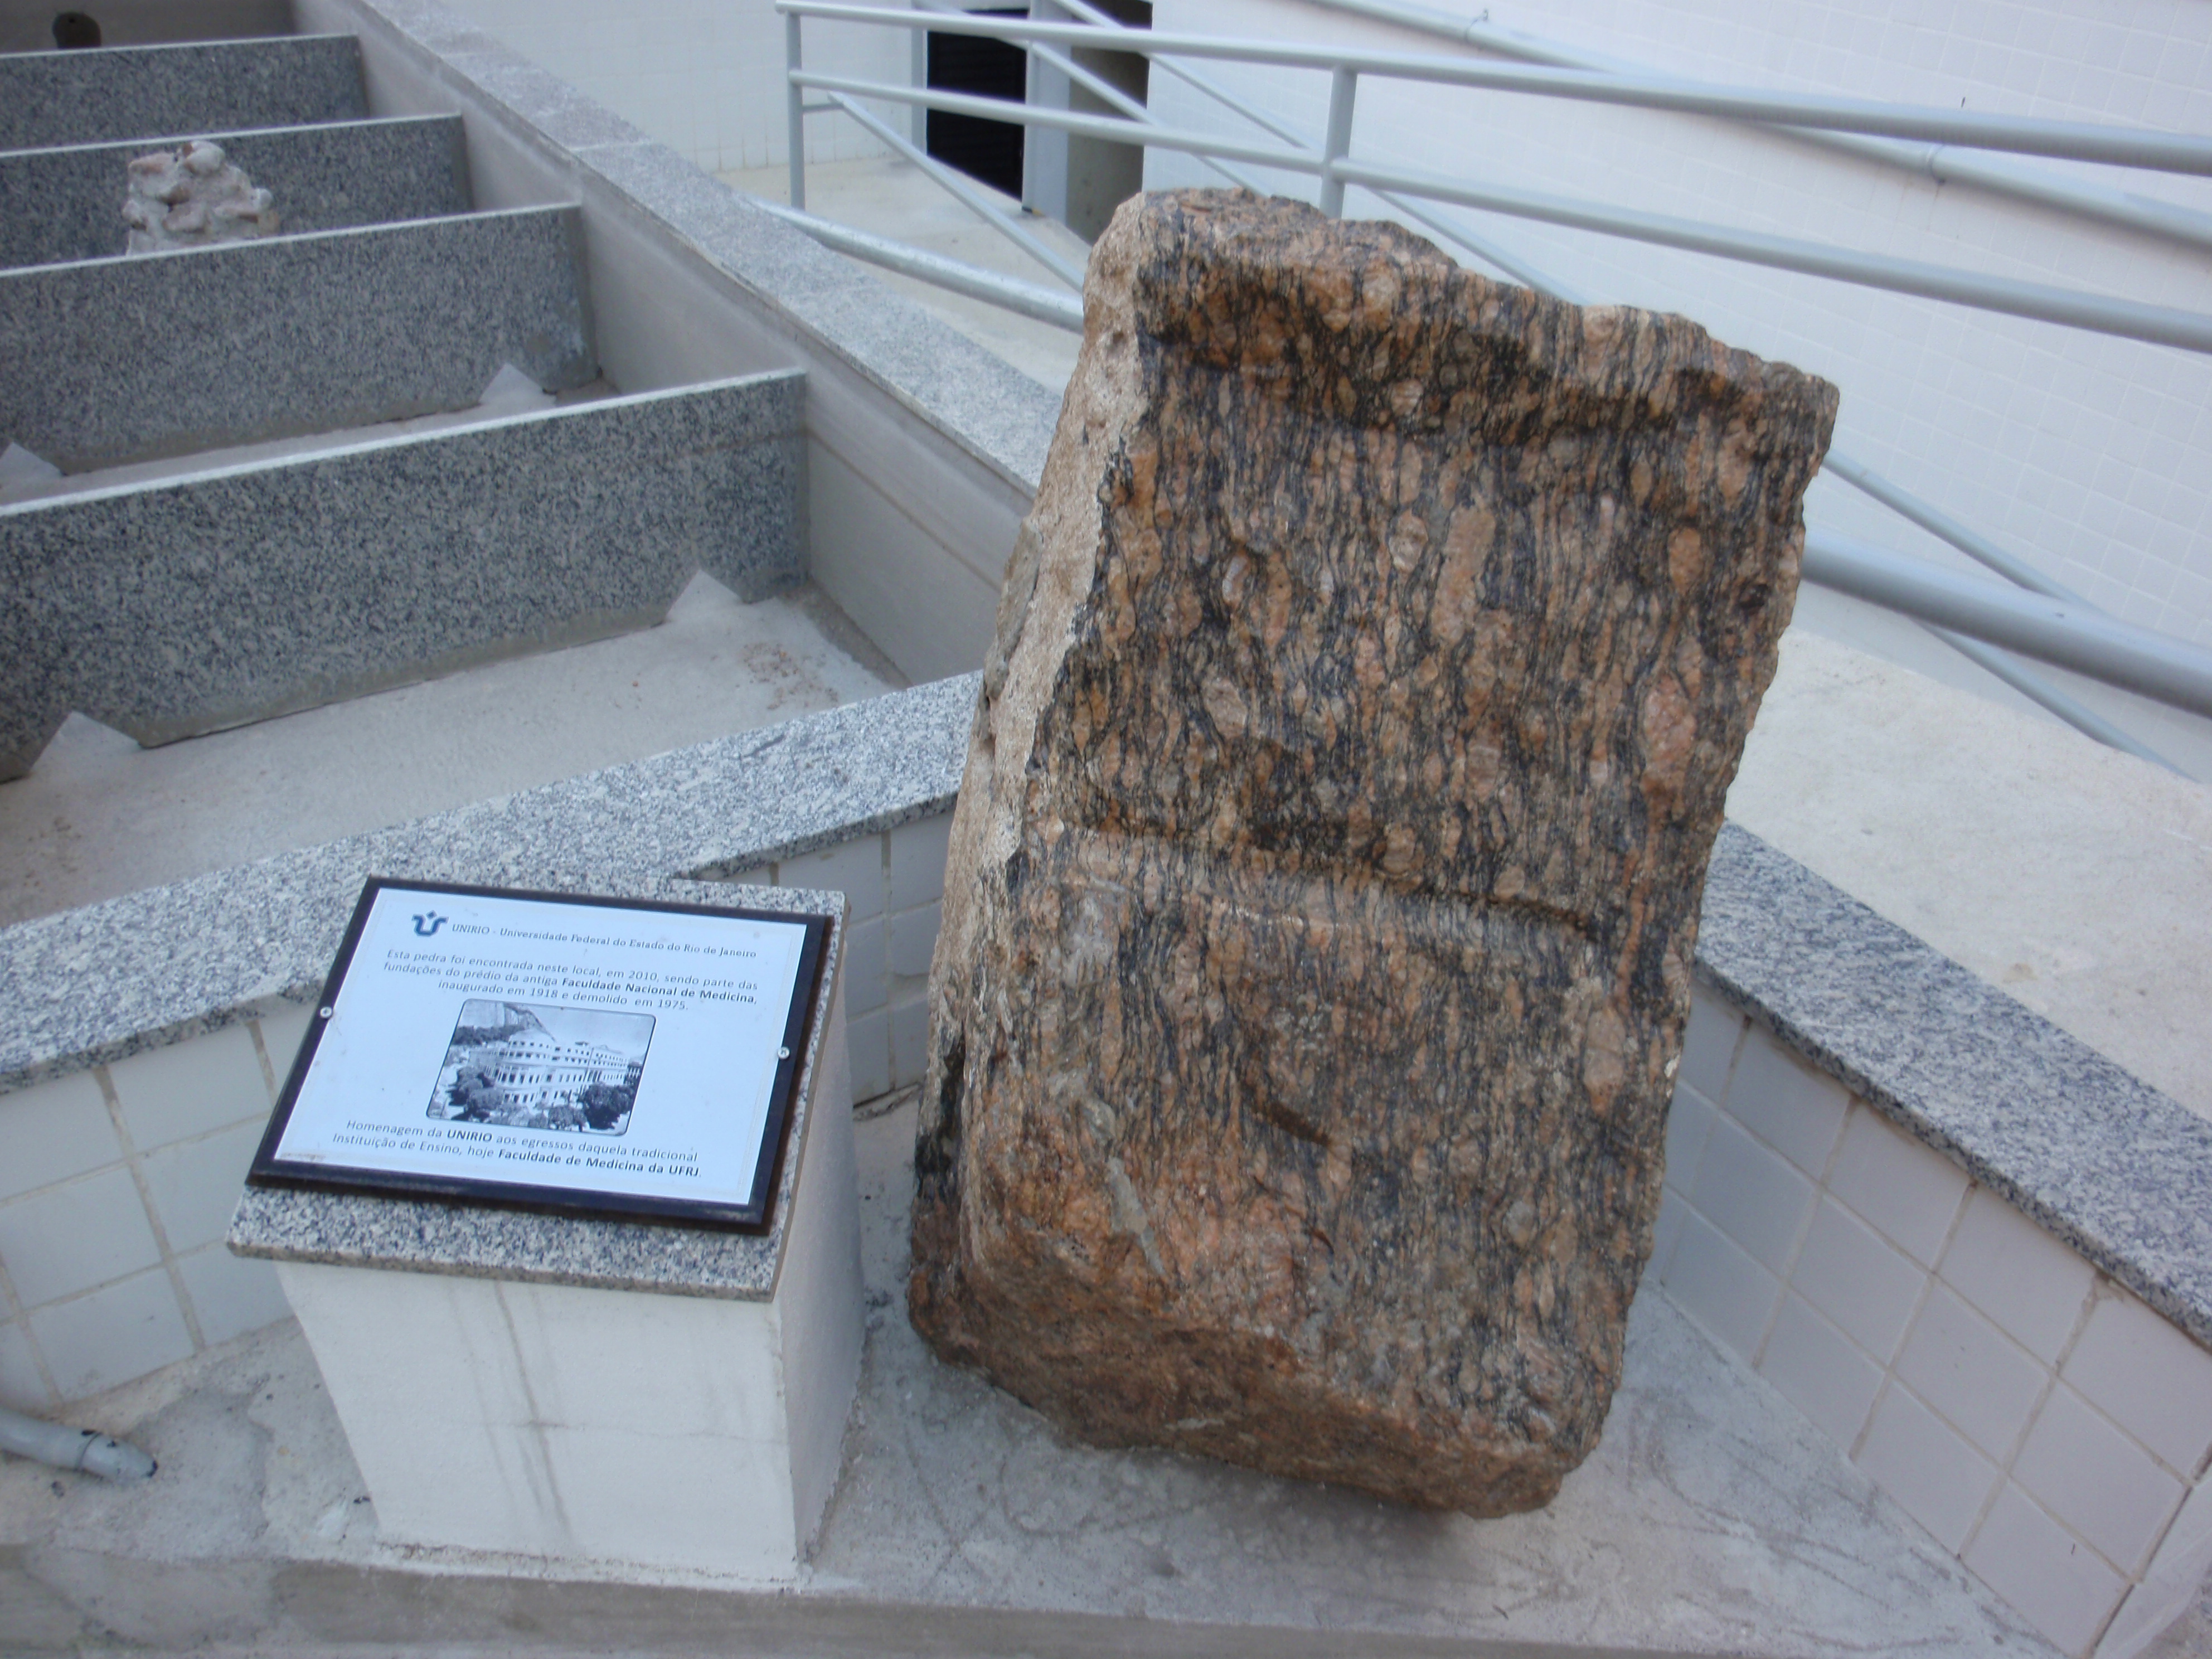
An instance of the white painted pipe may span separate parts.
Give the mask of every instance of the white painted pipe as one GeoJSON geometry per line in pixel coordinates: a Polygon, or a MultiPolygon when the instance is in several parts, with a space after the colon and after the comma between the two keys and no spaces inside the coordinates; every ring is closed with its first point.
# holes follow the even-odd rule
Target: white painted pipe
{"type": "Polygon", "coordinates": [[[1996,584],[1833,534],[1812,530],[1806,537],[1802,579],[1947,629],[2112,684],[2194,714],[2212,717],[2212,651],[2087,609],[1996,584]]]}
{"type": "Polygon", "coordinates": [[[970,265],[764,200],[756,199],[754,206],[793,225],[829,247],[936,286],[975,298],[1069,331],[1081,333],[1085,326],[1082,302],[1074,297],[981,267],[970,265]]]}
{"type": "Polygon", "coordinates": [[[157,1467],[155,1458],[134,1445],[89,1430],[70,1429],[0,1407],[0,1450],[33,1459],[57,1468],[93,1474],[112,1480],[138,1480],[152,1477],[157,1467]]]}

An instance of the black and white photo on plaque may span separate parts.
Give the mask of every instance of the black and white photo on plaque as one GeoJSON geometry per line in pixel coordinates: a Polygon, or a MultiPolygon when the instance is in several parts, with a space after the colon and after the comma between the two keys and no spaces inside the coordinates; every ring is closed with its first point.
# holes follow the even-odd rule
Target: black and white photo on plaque
{"type": "Polygon", "coordinates": [[[473,1000],[463,1003],[426,1115],[433,1120],[620,1137],[628,1127],[654,1027],[652,1014],[473,1000]]]}
{"type": "Polygon", "coordinates": [[[365,889],[248,1179],[258,1184],[330,1187],[757,1229],[767,1225],[830,922],[823,916],[371,879],[365,889]]]}

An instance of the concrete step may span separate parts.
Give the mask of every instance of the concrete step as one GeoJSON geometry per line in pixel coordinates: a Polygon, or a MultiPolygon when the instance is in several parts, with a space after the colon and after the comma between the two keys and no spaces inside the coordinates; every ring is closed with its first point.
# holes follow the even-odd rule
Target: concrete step
{"type": "Polygon", "coordinates": [[[0,434],[66,471],[470,406],[504,362],[550,391],[585,385],[598,374],[575,209],[549,206],[235,243],[163,253],[0,271],[0,357],[10,368],[0,388],[0,434]]]}
{"type": "Polygon", "coordinates": [[[119,212],[127,192],[126,163],[151,149],[178,147],[190,138],[212,139],[256,185],[271,191],[284,235],[465,214],[471,207],[462,122],[456,115],[331,123],[252,131],[177,134],[161,138],[0,152],[0,269],[116,258],[124,253],[126,231],[119,212]]]}
{"type": "Polygon", "coordinates": [[[168,134],[210,132],[365,119],[368,115],[358,43],[353,35],[331,34],[62,52],[27,52],[0,56],[0,150],[128,141],[168,134]]]}
{"type": "Polygon", "coordinates": [[[23,774],[72,710],[152,744],[431,677],[464,665],[652,625],[702,568],[748,601],[794,584],[804,574],[800,376],[793,371],[591,403],[445,431],[372,441],[283,461],[0,507],[0,778],[23,774]]]}

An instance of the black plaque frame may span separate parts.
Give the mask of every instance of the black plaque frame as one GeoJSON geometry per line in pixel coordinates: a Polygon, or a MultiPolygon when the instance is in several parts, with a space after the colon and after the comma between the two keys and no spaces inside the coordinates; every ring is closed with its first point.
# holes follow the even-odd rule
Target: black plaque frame
{"type": "Polygon", "coordinates": [[[293,1064],[246,1179],[251,1186],[356,1192],[593,1218],[689,1225],[747,1234],[767,1232],[786,1156],[798,1081],[805,1057],[805,1041],[818,996],[832,918],[818,915],[372,877],[364,886],[316,1006],[318,1011],[293,1064]],[[605,1192],[280,1159],[276,1155],[378,895],[386,891],[532,901],[568,906],[721,917],[800,926],[805,933],[750,1192],[743,1204],[605,1192]]]}

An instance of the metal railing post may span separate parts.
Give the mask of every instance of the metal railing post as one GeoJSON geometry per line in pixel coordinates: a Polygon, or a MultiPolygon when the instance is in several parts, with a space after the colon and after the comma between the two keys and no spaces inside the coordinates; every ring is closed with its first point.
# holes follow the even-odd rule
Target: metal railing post
{"type": "MultiPolygon", "coordinates": [[[[908,32],[910,83],[915,88],[927,88],[928,82],[928,32],[918,29],[908,32]]],[[[921,106],[910,106],[907,110],[909,142],[917,149],[927,149],[928,111],[921,106]]],[[[928,10],[933,9],[927,0],[910,0],[915,10],[928,10]]]]}
{"type": "Polygon", "coordinates": [[[1357,70],[1340,65],[1333,70],[1318,204],[1321,211],[1331,219],[1341,217],[1346,185],[1334,171],[1335,165],[1348,155],[1357,82],[1357,70]]]}
{"type": "Polygon", "coordinates": [[[795,209],[805,210],[805,150],[804,108],[805,89],[790,78],[801,69],[801,17],[794,12],[785,15],[787,64],[787,139],[789,149],[789,205],[795,209]]]}

